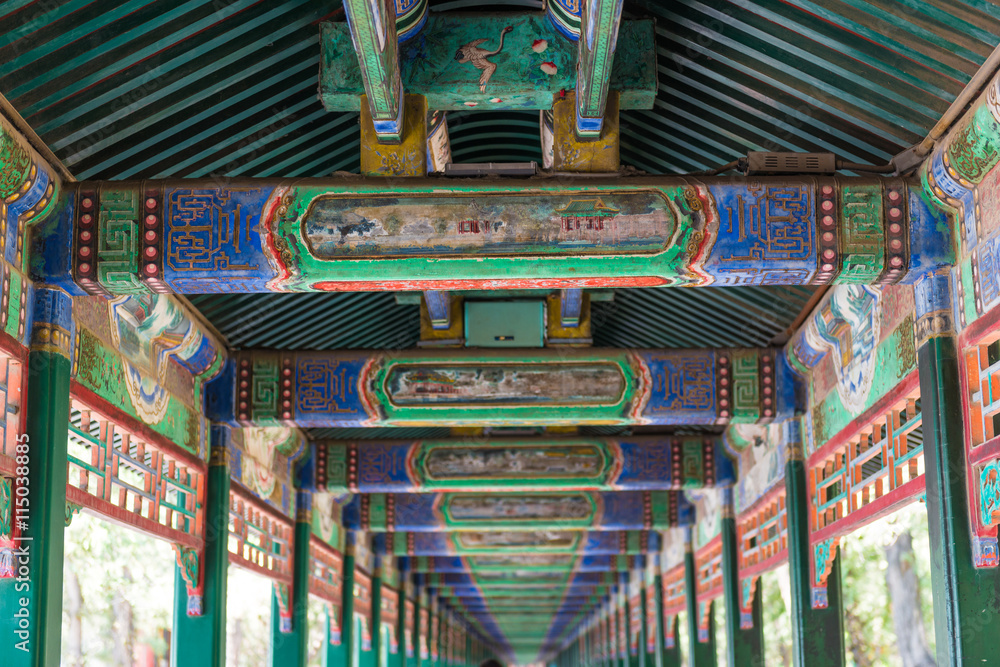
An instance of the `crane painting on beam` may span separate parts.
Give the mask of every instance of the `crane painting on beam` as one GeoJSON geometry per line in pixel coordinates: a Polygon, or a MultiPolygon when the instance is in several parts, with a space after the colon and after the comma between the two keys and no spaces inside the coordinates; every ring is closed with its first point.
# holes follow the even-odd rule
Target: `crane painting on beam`
{"type": "Polygon", "coordinates": [[[455,54],[455,60],[462,64],[472,63],[474,67],[482,71],[479,81],[480,91],[485,93],[487,84],[497,68],[497,64],[491,62],[489,58],[499,54],[503,49],[505,36],[514,30],[512,26],[507,26],[501,31],[498,48],[491,51],[481,47],[484,42],[488,41],[488,38],[480,38],[461,46],[455,54]]]}

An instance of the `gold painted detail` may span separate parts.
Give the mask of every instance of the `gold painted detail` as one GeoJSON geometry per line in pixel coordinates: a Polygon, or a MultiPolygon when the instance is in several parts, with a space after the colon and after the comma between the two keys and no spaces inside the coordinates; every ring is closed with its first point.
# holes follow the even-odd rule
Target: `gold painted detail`
{"type": "Polygon", "coordinates": [[[922,315],[916,322],[915,331],[918,347],[930,339],[955,334],[954,320],[952,312],[947,309],[941,309],[922,315]]]}
{"type": "Polygon", "coordinates": [[[617,172],[620,167],[619,94],[616,90],[608,92],[602,133],[598,139],[581,141],[576,135],[576,93],[568,93],[563,97],[556,97],[553,106],[553,169],[557,171],[589,173],[617,172]]]}
{"type": "Polygon", "coordinates": [[[58,325],[40,322],[35,324],[32,331],[30,349],[34,351],[45,352],[62,355],[68,359],[71,355],[70,334],[67,330],[58,325]]]}

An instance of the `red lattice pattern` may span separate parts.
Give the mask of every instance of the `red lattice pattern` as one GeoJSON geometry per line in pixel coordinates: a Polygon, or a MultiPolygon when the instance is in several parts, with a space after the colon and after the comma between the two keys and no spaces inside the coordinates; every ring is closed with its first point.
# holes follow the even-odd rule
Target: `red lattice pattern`
{"type": "Polygon", "coordinates": [[[185,546],[200,549],[204,532],[205,464],[160,443],[152,443],[74,398],[69,428],[67,501],[185,546]]]}
{"type": "Polygon", "coordinates": [[[744,577],[776,567],[787,557],[787,513],[785,503],[785,490],[781,488],[740,516],[738,527],[740,550],[740,576],[744,577]]]}
{"type": "Polygon", "coordinates": [[[895,401],[889,409],[879,414],[841,444],[823,448],[810,458],[808,465],[808,480],[812,502],[812,530],[818,534],[813,541],[845,534],[889,512],[922,493],[924,468],[922,422],[919,400],[919,388],[915,388],[906,396],[895,401]]]}
{"type": "Polygon", "coordinates": [[[275,581],[288,583],[292,581],[291,552],[293,526],[289,520],[254,498],[251,493],[233,484],[230,493],[229,553],[231,563],[257,572],[275,581]]]}

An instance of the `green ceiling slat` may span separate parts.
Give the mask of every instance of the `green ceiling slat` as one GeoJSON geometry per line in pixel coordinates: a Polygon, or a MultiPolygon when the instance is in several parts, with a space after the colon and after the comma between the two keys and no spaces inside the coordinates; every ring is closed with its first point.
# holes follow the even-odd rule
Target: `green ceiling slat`
{"type": "MultiPolygon", "coordinates": [[[[248,100],[256,101],[258,92],[272,86],[286,85],[297,76],[307,78],[314,74],[313,68],[319,59],[298,62],[301,58],[288,57],[278,59],[288,51],[275,55],[271,76],[266,76],[267,70],[258,70],[255,74],[238,69],[228,80],[231,84],[215,87],[194,82],[172,96],[174,101],[164,106],[154,104],[152,99],[143,99],[144,106],[129,105],[127,116],[131,122],[112,133],[106,132],[103,126],[93,127],[96,134],[102,138],[86,150],[72,154],[73,161],[86,165],[90,155],[110,146],[123,146],[117,150],[121,159],[129,157],[161,141],[182,134],[185,141],[196,141],[198,136],[188,136],[185,130],[216,113],[222,105],[237,106],[248,100]]],[[[56,150],[87,135],[79,132],[53,143],[51,147],[56,150]]],[[[105,167],[103,163],[84,168],[99,172],[105,167]]],[[[234,114],[227,120],[231,124],[244,114],[234,114]]],[[[108,117],[103,125],[113,124],[118,118],[108,117]]],[[[100,118],[100,112],[95,110],[94,115],[100,118]]]]}
{"type": "MultiPolygon", "coordinates": [[[[228,59],[205,58],[206,54],[195,47],[198,39],[204,36],[215,35],[209,42],[233,48],[237,43],[215,30],[207,30],[184,42],[186,34],[171,34],[162,37],[133,53],[122,54],[121,59],[111,61],[106,57],[90,61],[86,70],[68,72],[76,75],[69,81],[62,80],[69,77],[53,78],[23,94],[16,91],[10,94],[24,108],[23,115],[29,117],[54,103],[60,98],[69,97],[105,80],[133,65],[160,54],[168,54],[172,56],[155,66],[158,75],[164,75],[178,67],[188,66],[195,69],[209,69],[234,63],[228,59]]],[[[269,20],[273,29],[273,20],[281,15],[281,11],[262,12],[253,7],[235,15],[233,22],[239,21],[267,29],[269,20]]],[[[210,18],[203,23],[205,28],[217,22],[210,18]]],[[[220,30],[229,31],[235,29],[234,24],[220,30]]],[[[279,28],[276,32],[285,33],[288,29],[279,28]]],[[[223,27],[227,23],[217,23],[223,27]]],[[[88,108],[85,104],[82,109],[88,108]]]]}
{"type": "Polygon", "coordinates": [[[787,0],[788,2],[835,24],[857,33],[874,43],[894,49],[904,56],[926,67],[937,69],[963,83],[967,82],[978,66],[974,64],[978,59],[968,60],[956,55],[955,51],[948,46],[940,48],[905,30],[899,30],[889,22],[884,21],[870,11],[868,6],[856,8],[849,3],[838,0],[821,0],[817,2],[806,0],[787,0]]]}

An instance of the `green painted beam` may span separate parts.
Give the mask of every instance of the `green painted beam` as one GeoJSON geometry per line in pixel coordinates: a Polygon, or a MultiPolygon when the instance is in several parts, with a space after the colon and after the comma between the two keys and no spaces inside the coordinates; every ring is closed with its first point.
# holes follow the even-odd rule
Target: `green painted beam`
{"type": "Polygon", "coordinates": [[[887,178],[784,176],[747,178],[641,177],[560,181],[551,178],[501,179],[365,178],[235,181],[223,188],[213,180],[76,183],[36,225],[30,269],[44,282],[81,294],[286,292],[594,288],[677,286],[910,282],[954,258],[943,217],[917,182],[887,178]],[[119,222],[128,251],[114,257],[98,252],[98,242],[112,232],[111,221],[119,222]]]}
{"type": "MultiPolygon", "coordinates": [[[[301,427],[389,426],[477,426],[622,424],[707,425],[769,421],[777,416],[778,396],[793,390],[778,350],[769,348],[632,350],[589,348],[545,349],[426,349],[379,352],[242,351],[234,354],[240,388],[234,397],[237,419],[246,426],[297,425],[301,427]]],[[[383,471],[387,483],[406,480],[401,470],[383,471]]],[[[328,478],[329,465],[317,460],[317,479],[328,478]]],[[[724,457],[714,457],[722,480],[724,457]]],[[[350,483],[349,474],[334,476],[350,483]]],[[[665,467],[662,476],[671,476],[665,467]]]]}
{"type": "Polygon", "coordinates": [[[722,436],[645,436],[610,438],[563,437],[509,438],[483,437],[471,442],[463,437],[448,440],[316,441],[316,460],[324,463],[317,472],[327,474],[316,479],[316,485],[333,493],[422,493],[468,491],[493,492],[583,490],[675,490],[733,483],[736,477],[723,448],[722,436]],[[664,468],[649,463],[661,460],[667,463],[664,468]]]}
{"type": "MultiPolygon", "coordinates": [[[[445,13],[432,13],[419,36],[399,45],[400,77],[405,91],[427,96],[429,108],[446,111],[549,109],[560,91],[573,90],[578,60],[577,46],[560,35],[542,13],[445,13]]],[[[622,92],[622,109],[652,109],[657,90],[653,22],[648,20],[622,21],[619,43],[621,51],[612,70],[611,63],[593,69],[610,78],[610,86],[622,92]]],[[[350,30],[344,23],[321,23],[320,97],[328,111],[359,111],[359,95],[368,89],[364,68],[360,72],[350,30]]],[[[377,43],[365,44],[366,61],[390,49],[379,51],[377,43]]]]}

